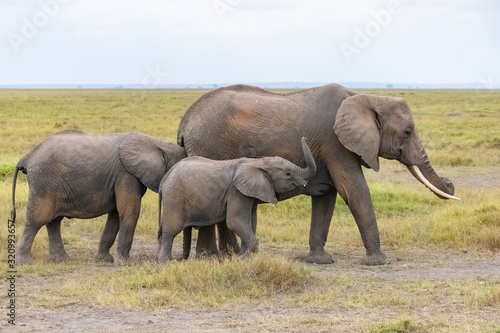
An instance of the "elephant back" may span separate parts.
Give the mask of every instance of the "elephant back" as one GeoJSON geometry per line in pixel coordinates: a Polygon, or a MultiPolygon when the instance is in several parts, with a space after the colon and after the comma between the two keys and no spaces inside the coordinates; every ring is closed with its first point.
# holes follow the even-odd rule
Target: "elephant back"
{"type": "Polygon", "coordinates": [[[343,87],[335,84],[303,90],[288,93],[273,93],[257,87],[239,85],[217,89],[200,97],[188,110],[181,121],[178,133],[178,144],[184,147],[188,156],[201,156],[213,159],[231,159],[245,157],[251,158],[280,156],[302,167],[306,166],[300,143],[302,136],[307,138],[315,159],[320,153],[320,141],[325,139],[325,135],[334,135],[333,128],[336,111],[344,99],[353,94],[343,87]]]}

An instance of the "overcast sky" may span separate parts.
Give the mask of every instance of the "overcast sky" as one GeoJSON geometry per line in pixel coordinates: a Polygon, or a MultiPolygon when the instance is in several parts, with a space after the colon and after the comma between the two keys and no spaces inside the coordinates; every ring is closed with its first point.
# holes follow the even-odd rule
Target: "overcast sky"
{"type": "Polygon", "coordinates": [[[0,5],[0,84],[126,84],[231,83],[295,81],[316,82],[348,82],[443,83],[498,82],[500,77],[500,1],[492,0],[422,0],[339,0],[40,0],[1,0],[0,5]]]}

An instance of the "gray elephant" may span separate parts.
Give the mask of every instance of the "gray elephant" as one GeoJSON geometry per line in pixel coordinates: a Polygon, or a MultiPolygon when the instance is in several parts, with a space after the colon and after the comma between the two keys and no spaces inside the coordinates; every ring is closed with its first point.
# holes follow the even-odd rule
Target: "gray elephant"
{"type": "Polygon", "coordinates": [[[164,206],[164,211],[161,215],[158,237],[160,245],[158,255],[158,262],[164,262],[172,259],[171,251],[174,237],[186,227],[203,226],[226,222],[227,228],[237,234],[241,239],[241,252],[243,256],[257,251],[258,243],[256,236],[256,213],[257,204],[264,202],[276,204],[278,200],[275,193],[284,193],[307,186],[307,182],[316,174],[316,165],[304,138],[302,138],[302,148],[306,164],[304,169],[280,157],[267,157],[255,159],[245,158],[221,161],[210,160],[202,157],[189,157],[176,164],[166,175],[160,185],[160,213],[162,201],[164,206]]]}
{"type": "Polygon", "coordinates": [[[61,261],[68,258],[61,239],[60,224],[63,217],[86,219],[108,214],[106,225],[102,234],[96,260],[113,262],[113,257],[108,253],[119,231],[117,252],[120,259],[128,260],[134,233],[140,210],[141,199],[147,188],[157,192],[162,178],[173,165],[186,156],[183,148],[175,144],[162,141],[138,132],[95,135],[75,130],[66,130],[49,136],[29,152],[17,163],[13,184],[13,220],[15,220],[15,190],[18,171],[28,174],[29,195],[25,228],[21,237],[16,245],[16,263],[26,263],[32,261],[31,252],[32,244],[39,229],[46,224],[49,238],[49,248],[50,260],[61,261]]]}
{"type": "MultiPolygon", "coordinates": [[[[324,249],[338,193],[350,208],[359,229],[366,251],[363,263],[369,265],[383,264],[389,262],[380,248],[379,233],[369,188],[363,174],[362,165],[379,172],[379,157],[398,160],[409,168],[412,174],[441,198],[453,198],[454,186],[448,179],[439,177],[432,168],[424,148],[418,137],[411,111],[404,99],[357,94],[337,84],[329,85],[282,94],[274,93],[253,86],[237,85],[217,89],[200,97],[188,110],[182,119],[178,131],[178,145],[185,147],[188,156],[201,156],[218,160],[246,157],[280,156],[298,165],[303,163],[302,155],[294,144],[302,136],[308,137],[312,152],[318,166],[318,172],[306,188],[301,188],[278,195],[279,201],[301,194],[312,196],[312,212],[309,242],[310,252],[304,261],[315,263],[332,263],[333,259],[324,249]]],[[[215,230],[212,226],[200,229],[199,240],[207,247],[215,247],[215,230]]]]}

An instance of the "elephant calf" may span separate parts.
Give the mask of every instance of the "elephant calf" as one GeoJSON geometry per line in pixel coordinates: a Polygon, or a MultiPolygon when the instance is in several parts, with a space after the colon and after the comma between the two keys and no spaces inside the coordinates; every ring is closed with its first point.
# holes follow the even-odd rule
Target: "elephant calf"
{"type": "Polygon", "coordinates": [[[307,185],[308,181],[316,174],[316,164],[304,138],[302,138],[302,148],[307,166],[303,169],[287,160],[280,157],[267,157],[254,159],[246,158],[219,161],[207,159],[202,157],[189,157],[176,164],[165,176],[161,182],[159,190],[160,198],[160,217],[158,262],[164,262],[172,259],[172,244],[175,236],[187,227],[197,227],[211,225],[226,221],[228,228],[233,231],[242,239],[242,255],[257,251],[258,242],[255,236],[256,226],[256,208],[258,203],[262,202],[277,203],[276,193],[284,193],[307,185]],[[163,214],[161,212],[161,203],[165,206],[163,214]]]}
{"type": "Polygon", "coordinates": [[[108,214],[107,221],[102,235],[96,260],[114,261],[109,251],[119,231],[117,248],[118,256],[122,259],[128,259],[134,233],[140,210],[141,199],[147,188],[157,192],[161,179],[172,166],[186,156],[183,148],[177,145],[159,140],[138,132],[95,135],[75,130],[68,130],[51,135],[25,155],[17,164],[13,184],[13,219],[15,219],[15,190],[18,171],[28,174],[29,194],[25,230],[16,245],[16,262],[25,263],[32,261],[31,250],[34,239],[39,229],[46,224],[48,233],[50,260],[60,261],[68,258],[61,239],[60,224],[63,217],[86,219],[108,214]]]}

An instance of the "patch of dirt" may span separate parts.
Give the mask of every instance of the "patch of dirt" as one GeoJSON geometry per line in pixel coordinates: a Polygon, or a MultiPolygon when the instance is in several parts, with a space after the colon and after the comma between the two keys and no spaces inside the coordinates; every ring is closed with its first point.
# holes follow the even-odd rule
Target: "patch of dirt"
{"type": "Polygon", "coordinates": [[[432,249],[413,249],[405,250],[405,254],[401,254],[396,250],[384,250],[385,254],[390,258],[391,262],[389,265],[371,267],[360,265],[362,257],[350,256],[336,256],[338,263],[333,265],[317,266],[317,273],[324,277],[341,276],[370,277],[389,280],[414,279],[420,278],[436,280],[465,279],[488,279],[500,277],[500,252],[489,256],[475,254],[471,254],[465,251],[432,249]]]}

